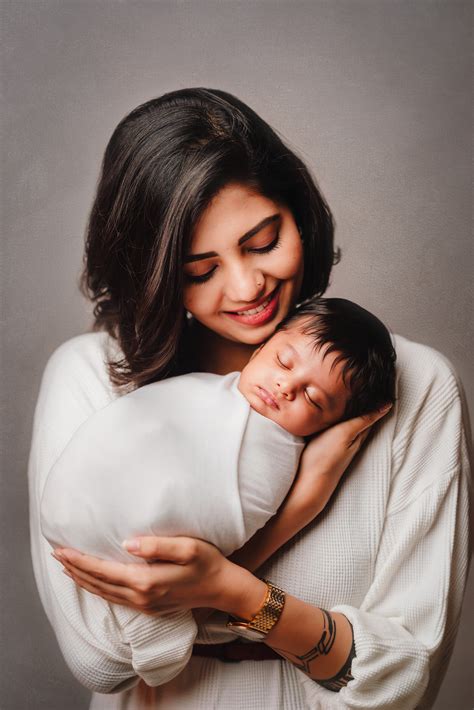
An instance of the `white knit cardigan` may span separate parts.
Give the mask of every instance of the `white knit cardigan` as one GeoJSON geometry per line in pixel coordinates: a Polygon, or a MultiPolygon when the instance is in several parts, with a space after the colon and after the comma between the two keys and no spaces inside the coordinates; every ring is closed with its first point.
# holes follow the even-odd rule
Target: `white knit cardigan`
{"type": "MultiPolygon", "coordinates": [[[[445,671],[455,638],[468,568],[468,461],[459,386],[449,362],[433,349],[397,337],[397,402],[394,410],[376,430],[348,471],[325,511],[262,566],[258,572],[303,601],[344,613],[353,625],[356,655],[352,668],[353,680],[337,694],[327,691],[285,660],[229,662],[189,656],[189,638],[177,644],[172,632],[180,612],[167,617],[151,617],[105,601],[77,587],[50,555],[51,547],[41,535],[39,523],[40,498],[48,472],[82,421],[114,399],[104,363],[112,344],[105,333],[92,333],[74,337],[55,350],[45,369],[36,409],[29,466],[31,546],[34,572],[41,599],[68,666],[79,682],[94,691],[92,710],[138,710],[145,707],[169,710],[250,709],[315,710],[347,709],[402,710],[431,707],[445,671]]],[[[235,638],[225,630],[225,615],[216,613],[209,623],[200,627],[198,640],[207,643],[235,638]]]]}

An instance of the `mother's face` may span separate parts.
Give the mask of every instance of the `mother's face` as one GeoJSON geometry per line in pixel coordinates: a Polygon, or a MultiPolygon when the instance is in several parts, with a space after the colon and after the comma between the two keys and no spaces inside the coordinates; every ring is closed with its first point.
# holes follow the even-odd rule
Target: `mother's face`
{"type": "Polygon", "coordinates": [[[290,210],[243,185],[231,184],[222,189],[215,197],[196,225],[184,266],[185,276],[184,303],[186,309],[204,326],[227,339],[248,344],[259,344],[272,334],[276,326],[285,316],[299,296],[303,275],[303,250],[300,235],[290,210]]]}

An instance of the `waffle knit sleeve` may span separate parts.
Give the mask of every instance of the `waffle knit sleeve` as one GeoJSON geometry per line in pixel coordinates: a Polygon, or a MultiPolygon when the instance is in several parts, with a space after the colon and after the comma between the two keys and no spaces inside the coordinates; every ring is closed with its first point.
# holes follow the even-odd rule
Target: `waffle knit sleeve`
{"type": "Polygon", "coordinates": [[[28,471],[30,499],[30,533],[33,568],[40,597],[66,662],[78,681],[91,690],[102,693],[118,692],[133,686],[142,678],[151,687],[166,682],[179,673],[189,660],[197,629],[190,612],[186,611],[155,617],[139,613],[126,607],[110,603],[80,588],[61,571],[61,565],[51,557],[51,547],[40,530],[40,501],[48,472],[81,423],[96,410],[111,401],[96,334],[88,334],[64,343],[51,357],[43,375],[35,413],[28,471]]]}
{"type": "Polygon", "coordinates": [[[454,375],[442,358],[434,367],[429,361],[416,383],[416,368],[412,368],[414,379],[403,383],[398,404],[398,419],[392,450],[392,482],[371,585],[359,609],[345,604],[331,609],[345,614],[353,626],[356,656],[352,663],[352,680],[338,694],[324,690],[300,672],[310,706],[318,707],[324,693],[324,708],[406,710],[431,707],[445,673],[455,640],[469,563],[468,516],[469,464],[460,390],[454,375]],[[428,382],[426,372],[432,370],[428,382]]]}

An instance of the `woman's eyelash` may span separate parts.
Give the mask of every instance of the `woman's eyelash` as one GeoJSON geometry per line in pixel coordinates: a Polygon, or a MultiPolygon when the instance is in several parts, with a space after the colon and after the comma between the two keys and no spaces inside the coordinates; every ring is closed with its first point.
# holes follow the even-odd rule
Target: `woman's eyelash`
{"type": "Polygon", "coordinates": [[[275,238],[268,244],[263,247],[248,248],[250,252],[257,253],[267,253],[271,251],[279,246],[280,237],[280,233],[278,231],[275,238]]]}
{"type": "Polygon", "coordinates": [[[216,270],[217,266],[214,266],[211,270],[201,275],[197,275],[185,274],[186,280],[192,283],[197,283],[195,284],[203,283],[210,279],[215,270],[216,270]]]}
{"type": "MultiPolygon", "coordinates": [[[[198,284],[204,283],[209,280],[212,276],[217,267],[217,264],[209,271],[201,275],[197,275],[185,274],[186,280],[191,283],[198,284]]],[[[274,240],[267,245],[263,247],[249,249],[250,252],[260,254],[268,253],[273,250],[279,247],[280,243],[280,236],[279,231],[275,236],[274,240]]]]}

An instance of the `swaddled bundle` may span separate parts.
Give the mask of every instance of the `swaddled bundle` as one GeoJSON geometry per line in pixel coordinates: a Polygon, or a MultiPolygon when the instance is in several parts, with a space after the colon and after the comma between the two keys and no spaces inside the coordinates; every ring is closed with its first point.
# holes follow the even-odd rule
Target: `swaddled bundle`
{"type": "Polygon", "coordinates": [[[139,535],[185,535],[204,539],[216,545],[226,555],[239,548],[275,514],[292,484],[304,444],[302,439],[287,432],[277,424],[254,411],[237,388],[239,373],[222,376],[199,373],[172,378],[145,386],[121,397],[93,415],[79,428],[49,473],[42,496],[41,513],[42,532],[54,547],[72,547],[105,559],[139,561],[121,547],[122,540],[139,535]]]}

